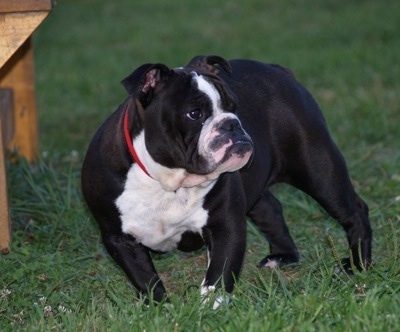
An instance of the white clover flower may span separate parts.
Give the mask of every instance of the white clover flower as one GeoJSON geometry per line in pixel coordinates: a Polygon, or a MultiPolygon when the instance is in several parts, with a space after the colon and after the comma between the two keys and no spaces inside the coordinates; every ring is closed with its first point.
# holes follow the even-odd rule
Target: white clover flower
{"type": "Polygon", "coordinates": [[[44,308],[44,316],[47,317],[51,316],[52,314],[53,309],[52,308],[50,305],[46,305],[44,308]]]}
{"type": "Polygon", "coordinates": [[[9,295],[11,294],[11,290],[10,290],[6,288],[4,289],[2,289],[0,293],[0,299],[8,299],[9,295]]]}

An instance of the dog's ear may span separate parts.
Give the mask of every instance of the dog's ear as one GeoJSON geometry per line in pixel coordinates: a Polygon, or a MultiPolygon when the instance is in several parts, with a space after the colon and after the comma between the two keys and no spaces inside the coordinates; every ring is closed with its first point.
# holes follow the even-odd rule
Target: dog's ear
{"type": "Polygon", "coordinates": [[[129,95],[136,95],[140,99],[147,99],[160,82],[173,73],[168,67],[162,64],[144,64],[131,73],[131,74],[121,81],[121,83],[127,91],[129,95]]]}
{"type": "Polygon", "coordinates": [[[223,58],[219,56],[212,55],[210,56],[197,56],[195,57],[189,62],[188,67],[199,68],[204,69],[212,73],[217,75],[220,71],[218,67],[214,65],[219,65],[223,70],[229,73],[231,73],[232,70],[230,65],[228,61],[223,58]]]}

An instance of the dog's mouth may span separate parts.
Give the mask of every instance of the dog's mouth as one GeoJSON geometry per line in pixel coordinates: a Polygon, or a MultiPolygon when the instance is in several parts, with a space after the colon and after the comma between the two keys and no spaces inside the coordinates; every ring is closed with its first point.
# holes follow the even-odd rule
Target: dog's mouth
{"type": "Polygon", "coordinates": [[[236,134],[230,137],[224,138],[227,142],[221,149],[218,153],[223,153],[223,156],[219,162],[219,163],[223,163],[228,159],[232,157],[240,158],[244,158],[249,153],[253,154],[253,143],[250,137],[242,130],[240,135],[236,134]]]}
{"type": "Polygon", "coordinates": [[[253,154],[253,142],[248,136],[244,136],[234,141],[230,140],[228,141],[230,142],[221,147],[222,148],[215,153],[219,158],[209,160],[210,173],[216,173],[233,172],[238,170],[245,166],[250,161],[253,154]]]}
{"type": "Polygon", "coordinates": [[[248,138],[244,139],[241,139],[234,142],[226,151],[225,156],[221,162],[221,164],[230,163],[233,165],[237,163],[238,164],[235,170],[239,167],[240,168],[247,164],[253,154],[253,142],[248,138]]]}
{"type": "Polygon", "coordinates": [[[254,156],[254,149],[253,142],[250,140],[246,140],[242,141],[240,140],[236,142],[235,142],[232,148],[233,148],[233,153],[237,155],[241,158],[243,159],[243,164],[240,169],[250,167],[251,164],[254,156]]]}
{"type": "Polygon", "coordinates": [[[244,140],[238,140],[233,143],[231,148],[232,152],[239,155],[239,156],[243,156],[248,152],[253,152],[253,144],[251,140],[250,139],[246,139],[244,140]]]}

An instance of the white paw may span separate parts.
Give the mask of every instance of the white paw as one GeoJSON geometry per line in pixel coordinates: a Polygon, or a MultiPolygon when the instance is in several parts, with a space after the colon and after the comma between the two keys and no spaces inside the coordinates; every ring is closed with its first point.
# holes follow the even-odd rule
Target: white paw
{"type": "Polygon", "coordinates": [[[270,269],[275,269],[279,266],[279,262],[278,262],[275,260],[269,260],[268,262],[263,265],[263,267],[266,267],[270,269]]]}
{"type": "Polygon", "coordinates": [[[228,304],[229,302],[229,296],[225,295],[215,296],[216,287],[214,286],[206,286],[202,285],[201,288],[201,297],[202,305],[204,305],[210,301],[214,301],[213,306],[214,310],[218,308],[221,304],[228,304]]]}

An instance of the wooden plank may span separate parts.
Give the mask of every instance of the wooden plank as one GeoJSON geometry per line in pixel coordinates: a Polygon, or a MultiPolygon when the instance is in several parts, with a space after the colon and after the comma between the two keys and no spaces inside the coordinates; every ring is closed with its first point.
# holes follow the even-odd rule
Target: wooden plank
{"type": "Polygon", "coordinates": [[[10,250],[11,236],[11,227],[9,211],[8,193],[6,172],[5,155],[5,146],[3,140],[3,126],[1,116],[0,119],[0,252],[4,254],[8,254],[10,250]]]}
{"type": "Polygon", "coordinates": [[[12,13],[4,14],[0,13],[0,69],[5,63],[26,40],[47,16],[50,13],[46,11],[40,11],[38,12],[32,12],[23,14],[21,13],[12,13]]]}
{"type": "Polygon", "coordinates": [[[0,13],[18,12],[35,11],[49,11],[53,8],[55,4],[55,0],[0,0],[0,13]]]}
{"type": "Polygon", "coordinates": [[[10,60],[6,63],[4,67],[0,69],[0,87],[5,88],[12,88],[14,97],[14,125],[15,131],[14,136],[9,145],[9,149],[17,149],[19,154],[26,158],[30,162],[37,160],[38,137],[35,92],[33,52],[29,38],[18,50],[10,60]]]}

